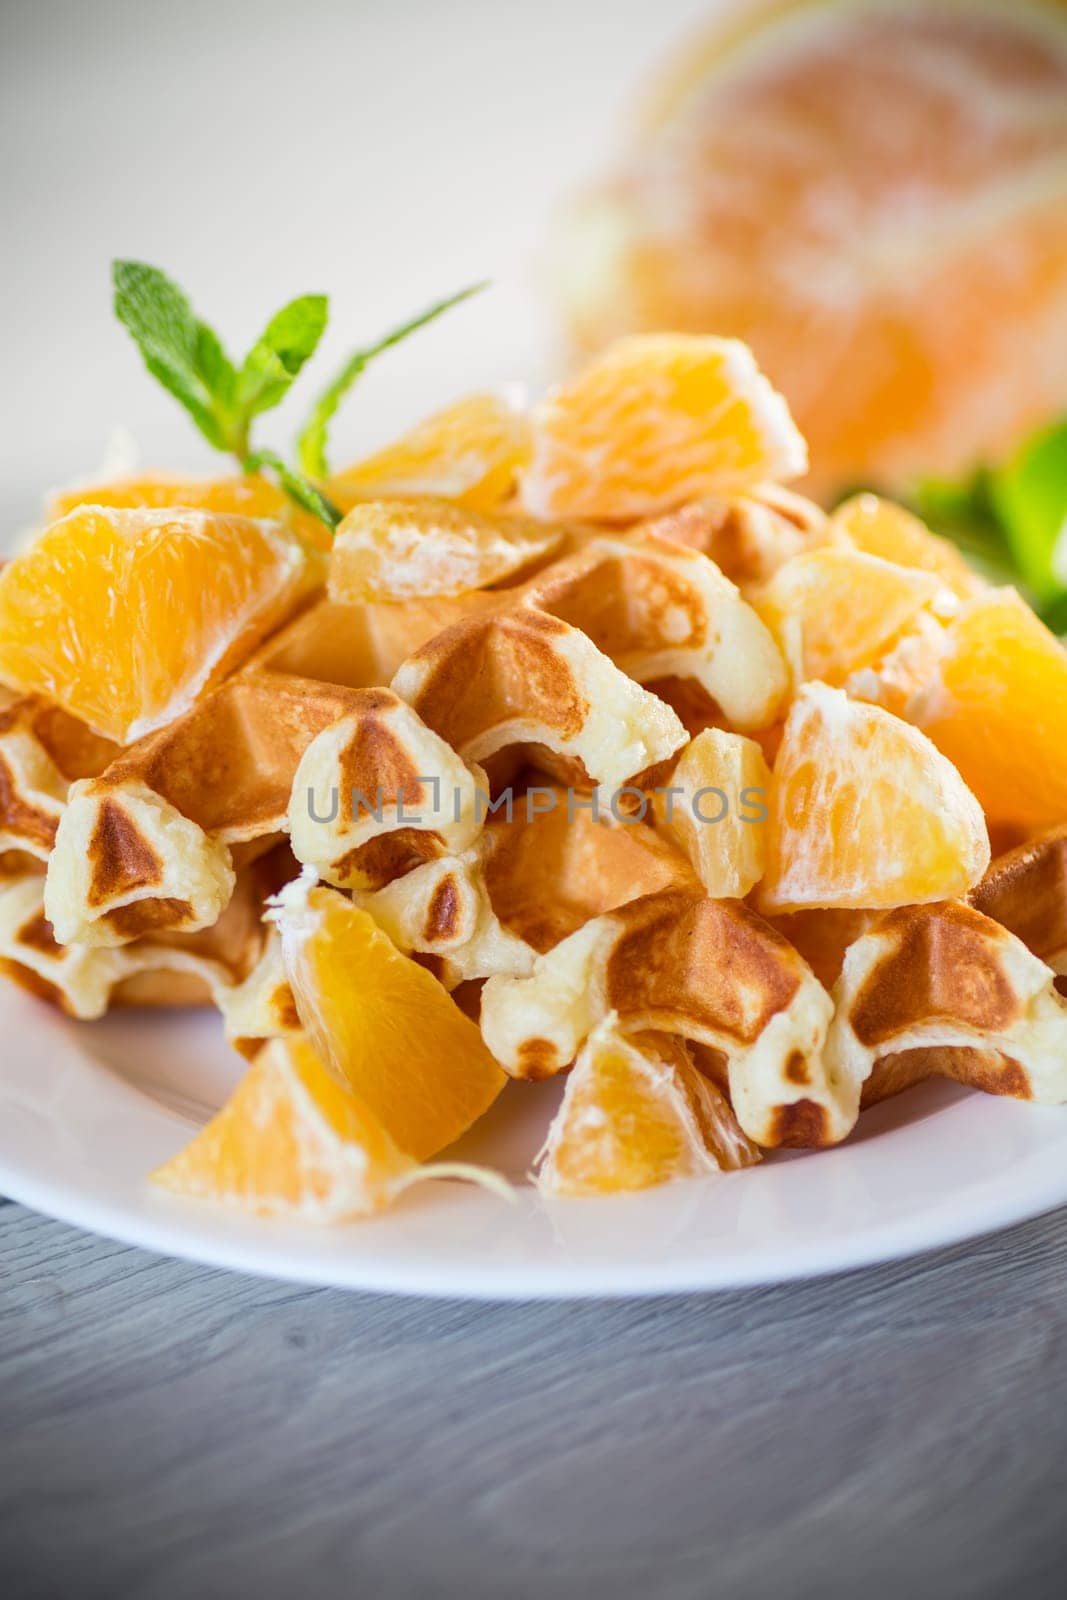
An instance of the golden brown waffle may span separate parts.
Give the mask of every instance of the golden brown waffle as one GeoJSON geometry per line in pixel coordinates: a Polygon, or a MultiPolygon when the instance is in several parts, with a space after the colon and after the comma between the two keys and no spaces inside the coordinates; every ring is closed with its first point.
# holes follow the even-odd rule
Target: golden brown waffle
{"type": "Polygon", "coordinates": [[[1067,977],[1067,824],[1021,845],[994,859],[985,875],[969,897],[970,903],[1013,933],[1057,974],[1067,977]]]}
{"type": "Polygon", "coordinates": [[[522,1078],[548,1077],[570,1066],[593,1029],[614,1011],[621,1032],[663,1031],[701,1047],[699,1064],[719,1080],[746,1135],[762,1146],[816,1146],[838,1142],[852,1129],[858,1112],[859,1086],[829,1076],[823,1063],[823,1046],[832,1013],[831,999],[793,948],[742,903],[709,900],[700,890],[673,889],[639,899],[591,921],[538,960],[529,978],[491,978],[482,994],[482,1028],[492,1052],[511,1075],[522,1078]]]}
{"type": "Polygon", "coordinates": [[[193,934],[165,933],[136,940],[118,948],[57,944],[45,912],[43,875],[29,871],[0,885],[0,970],[21,986],[76,1018],[96,1019],[113,1006],[170,1006],[218,1003],[255,970],[268,938],[261,919],[265,903],[292,869],[291,859],[279,851],[240,872],[234,894],[215,926],[193,934]]]}
{"type": "Polygon", "coordinates": [[[1053,971],[1003,926],[969,906],[950,902],[888,912],[849,948],[834,994],[835,1012],[826,1051],[829,1072],[862,1088],[863,1105],[872,1104],[933,1076],[949,1077],[984,1091],[1051,1103],[1067,1102],[1067,1002],[1055,991],[1053,971]]]}
{"type": "Polygon", "coordinates": [[[642,524],[644,529],[702,552],[716,563],[724,575],[743,590],[766,582],[791,557],[830,542],[832,535],[828,517],[815,503],[781,486],[766,485],[745,495],[700,500],[642,524]]]}
{"type": "Polygon", "coordinates": [[[19,696],[0,687],[0,850],[19,850],[44,862],[50,853],[71,782],[101,772],[116,754],[119,747],[95,734],[66,713],[34,695],[19,696]]]}

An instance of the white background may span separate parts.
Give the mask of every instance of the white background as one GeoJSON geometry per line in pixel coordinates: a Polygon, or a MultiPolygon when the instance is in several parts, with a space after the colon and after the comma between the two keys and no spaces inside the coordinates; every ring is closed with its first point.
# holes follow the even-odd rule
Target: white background
{"type": "MultiPolygon", "coordinates": [[[[346,0],[164,0],[0,0],[0,226],[4,238],[0,311],[4,412],[0,440],[0,541],[31,515],[44,487],[94,470],[113,423],[131,428],[149,465],[206,466],[192,426],[146,374],[110,311],[109,260],[130,254],[165,266],[238,351],[285,298],[311,290],[331,293],[334,319],[315,370],[323,378],[346,351],[463,283],[491,275],[497,289],[387,358],[352,399],[336,429],[338,459],[351,458],[438,403],[481,381],[544,380],[554,364],[543,258],[553,210],[567,193],[606,166],[625,139],[629,111],[647,74],[722,0],[346,0]]],[[[295,425],[300,402],[268,418],[264,436],[283,444],[295,425]]]]}

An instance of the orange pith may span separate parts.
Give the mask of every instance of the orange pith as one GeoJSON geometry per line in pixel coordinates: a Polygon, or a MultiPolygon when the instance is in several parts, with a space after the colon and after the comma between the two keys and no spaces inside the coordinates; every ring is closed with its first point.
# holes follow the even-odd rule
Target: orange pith
{"type": "Polygon", "coordinates": [[[300,543],[274,522],[202,511],[79,507],[46,530],[0,573],[0,683],[46,696],[104,736],[124,743],[172,720],[243,657],[292,610],[312,584],[315,564],[300,543]]]}
{"type": "Polygon", "coordinates": [[[504,397],[488,393],[471,395],[424,420],[403,437],[373,455],[333,475],[328,491],[346,509],[363,498],[428,495],[450,500],[475,511],[491,511],[508,498],[529,452],[528,424],[524,415],[504,397]]]}
{"type": "Polygon", "coordinates": [[[837,686],[856,670],[878,659],[915,620],[919,612],[935,604],[939,594],[952,601],[935,575],[845,548],[826,548],[799,555],[787,562],[753,599],[753,604],[776,638],[797,684],[816,678],[837,686]]]}
{"type": "Polygon", "coordinates": [[[881,708],[849,700],[845,693],[815,682],[800,692],[787,720],[771,784],[767,871],[757,891],[761,908],[777,913],[813,908],[884,908],[963,896],[978,879],[989,861],[988,837],[980,806],[956,770],[919,731],[881,708]]]}
{"type": "Polygon", "coordinates": [[[721,1094],[687,1061],[684,1046],[664,1038],[624,1039],[597,1030],[573,1068],[561,1110],[551,1130],[538,1182],[547,1193],[587,1196],[647,1188],[677,1179],[698,1176],[720,1168],[741,1167],[758,1159],[758,1151],[745,1140],[721,1094]]]}
{"type": "Polygon", "coordinates": [[[458,1138],[494,1101],[507,1079],[484,1045],[478,1027],[463,1014],[434,976],[396,949],[370,916],[337,892],[323,888],[298,893],[277,911],[287,970],[302,1021],[314,1046],[340,1082],[347,1084],[379,1119],[401,1150],[421,1161],[458,1138]]]}
{"type": "Polygon", "coordinates": [[[1004,450],[1063,405],[1062,372],[1067,364],[1067,8],[1053,0],[1027,6],[999,0],[961,4],[799,0],[717,20],[709,49],[689,48],[685,73],[660,97],[657,118],[640,130],[620,176],[578,206],[558,252],[566,309],[581,346],[592,349],[623,333],[660,326],[743,338],[789,401],[807,439],[818,490],[855,481],[902,483],[923,472],[953,473],[1004,450]]]}
{"type": "Polygon", "coordinates": [[[1067,650],[1012,590],[994,590],[971,599],[948,626],[934,679],[914,701],[914,720],[956,765],[985,808],[991,823],[1040,828],[1062,822],[1067,815],[1067,742],[1064,731],[1067,708],[1067,650]]]}
{"type": "Polygon", "coordinates": [[[258,1212],[327,1223],[376,1211],[386,1204],[415,1163],[400,1152],[378,1120],[351,1091],[341,1086],[301,1038],[274,1041],[256,1055],[230,1100],[188,1146],[153,1174],[153,1181],[174,1193],[231,1204],[258,1212]]]}
{"type": "Polygon", "coordinates": [[[99,506],[120,509],[160,509],[188,508],[282,522],[317,549],[329,548],[330,533],[320,520],[299,509],[277,485],[262,476],[252,474],[203,479],[160,473],[154,473],[68,487],[51,493],[46,504],[46,521],[54,522],[80,506],[99,506]]]}
{"type": "Polygon", "coordinates": [[[523,503],[533,515],[619,520],[648,515],[707,493],[740,491],[766,479],[788,479],[805,469],[805,445],[793,424],[786,403],[759,372],[748,351],[735,341],[660,334],[621,340],[536,407],[532,419],[533,454],[520,486],[523,503]]]}

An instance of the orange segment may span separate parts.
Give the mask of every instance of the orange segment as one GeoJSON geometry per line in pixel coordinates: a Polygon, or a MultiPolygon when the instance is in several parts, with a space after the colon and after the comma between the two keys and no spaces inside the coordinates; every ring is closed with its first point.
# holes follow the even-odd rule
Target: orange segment
{"type": "Polygon", "coordinates": [[[728,731],[712,728],[700,732],[685,748],[670,779],[657,791],[655,803],[660,827],[681,844],[710,898],[743,898],[762,875],[765,863],[766,823],[771,773],[758,742],[728,731]]]}
{"type": "Polygon", "coordinates": [[[670,1181],[748,1166],[759,1160],[759,1153],[742,1132],[724,1098],[691,1064],[683,1044],[659,1034],[627,1039],[614,1033],[611,1018],[591,1035],[569,1075],[563,1102],[549,1133],[538,1175],[540,1189],[556,1195],[586,1196],[646,1188],[670,1181]]]}
{"type": "Polygon", "coordinates": [[[329,580],[329,598],[344,603],[409,600],[441,596],[453,597],[503,581],[560,545],[564,530],[524,519],[480,514],[440,499],[366,501],[350,511],[338,528],[331,557],[329,580]]]}
{"type": "Polygon", "coordinates": [[[719,8],[706,46],[689,41],[681,71],[661,95],[656,122],[637,130],[630,155],[616,178],[578,207],[557,253],[571,325],[584,348],[596,348],[621,334],[662,327],[742,337],[789,400],[809,445],[818,491],[846,482],[906,483],[925,471],[952,477],[982,458],[996,459],[1037,424],[1062,412],[1067,361],[1067,6],[1006,0],[836,0],[830,3],[768,1],[719,8]]]}
{"type": "Polygon", "coordinates": [[[946,539],[931,532],[922,521],[894,502],[869,493],[863,493],[852,497],[837,507],[830,519],[830,533],[859,550],[897,564],[926,571],[940,578],[944,586],[961,598],[969,597],[985,587],[982,579],[969,567],[957,548],[946,539]]]}
{"type": "Polygon", "coordinates": [[[192,510],[132,510],[82,506],[49,528],[0,572],[0,683],[42,694],[107,738],[125,743],[170,722],[235,665],[292,610],[318,577],[317,562],[275,522],[192,510]]]}
{"type": "Polygon", "coordinates": [[[913,697],[915,721],[959,769],[984,806],[991,823],[1040,828],[1067,821],[1067,651],[1012,589],[989,591],[968,602],[947,629],[935,679],[922,696],[913,697]]]}
{"type": "Polygon", "coordinates": [[[103,483],[74,486],[54,492],[46,503],[46,519],[50,524],[80,506],[99,506],[120,509],[194,509],[283,522],[318,549],[329,548],[330,532],[320,520],[300,510],[276,484],[254,473],[205,480],[164,474],[147,474],[140,477],[119,478],[103,483]]]}
{"type": "Polygon", "coordinates": [[[806,450],[785,402],[758,370],[750,351],[738,341],[659,334],[618,341],[570,382],[553,392],[533,413],[533,457],[520,485],[523,503],[534,516],[627,519],[652,514],[707,494],[740,492],[761,481],[791,478],[806,468],[806,450]]]}
{"type": "Polygon", "coordinates": [[[924,735],[880,707],[851,701],[843,691],[815,682],[803,688],[787,719],[771,785],[767,871],[758,892],[760,907],[775,914],[809,908],[883,908],[961,897],[979,880],[990,859],[989,841],[980,806],[955,768],[924,735]]]}
{"type": "Polygon", "coordinates": [[[335,475],[328,485],[331,496],[346,509],[358,499],[428,495],[450,500],[474,510],[491,511],[508,498],[529,452],[528,422],[522,412],[500,395],[485,393],[471,395],[426,419],[393,444],[335,475]]]}
{"type": "Polygon", "coordinates": [[[186,1148],[152,1175],[154,1182],[176,1194],[226,1203],[255,1211],[324,1224],[374,1212],[386,1205],[415,1165],[401,1153],[373,1113],[331,1075],[305,1041],[293,1038],[273,1041],[257,1054],[228,1103],[186,1148]]]}
{"type": "Polygon", "coordinates": [[[798,555],[783,565],[751,602],[774,635],[788,663],[796,684],[815,678],[840,685],[851,672],[876,660],[939,594],[951,603],[952,597],[933,574],[897,565],[858,551],[828,548],[798,555]]]}
{"type": "Polygon", "coordinates": [[[484,1044],[477,1026],[459,1010],[443,987],[428,971],[400,953],[368,914],[335,890],[297,884],[282,894],[275,916],[281,931],[285,963],[301,1020],[317,1050],[340,1082],[348,1085],[380,1120],[400,1148],[420,1161],[457,1139],[495,1100],[507,1079],[484,1044]]]}

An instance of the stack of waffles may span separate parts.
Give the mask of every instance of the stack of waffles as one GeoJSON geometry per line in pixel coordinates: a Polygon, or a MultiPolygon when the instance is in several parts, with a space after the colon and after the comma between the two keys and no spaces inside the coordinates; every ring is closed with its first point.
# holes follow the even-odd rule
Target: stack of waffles
{"type": "Polygon", "coordinates": [[[377,1208],[492,1101],[502,1083],[568,1075],[536,1172],[547,1192],[589,1194],[746,1167],[774,1148],[824,1148],[849,1137],[865,1107],[935,1076],[1037,1102],[1067,1101],[1067,775],[1062,724],[1067,654],[1012,592],[990,589],[943,543],[899,509],[865,496],[829,516],[779,483],[804,469],[803,447],[784,407],[741,348],[716,339],[629,340],[524,418],[481,396],[330,484],[348,512],[326,554],[277,521],[268,537],[289,547],[267,605],[260,586],[209,663],[197,592],[227,583],[266,525],[233,513],[220,479],[215,510],[151,506],[151,480],[87,487],[0,579],[0,961],[7,976],[77,1019],[96,1019],[115,1006],[215,1005],[250,1074],[232,1103],[161,1176],[175,1190],[331,1219],[377,1208]],[[131,652],[101,636],[79,656],[81,594],[57,554],[101,535],[109,582],[138,624],[187,632],[205,659],[181,666],[145,715],[100,715],[101,684],[130,669],[131,652]],[[483,1076],[464,1114],[417,1138],[425,1070],[452,1084],[452,1023],[483,1076]],[[206,519],[216,551],[177,614],[150,591],[149,545],[179,562],[201,544],[206,519]],[[328,1172],[286,1169],[280,1118],[313,1118],[328,1172]],[[360,1155],[342,1183],[325,1150],[360,1155]],[[48,637],[48,616],[63,613],[73,628],[48,637]]]}

